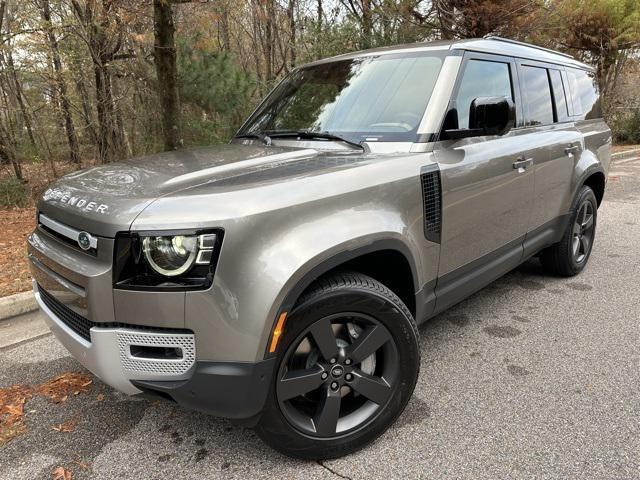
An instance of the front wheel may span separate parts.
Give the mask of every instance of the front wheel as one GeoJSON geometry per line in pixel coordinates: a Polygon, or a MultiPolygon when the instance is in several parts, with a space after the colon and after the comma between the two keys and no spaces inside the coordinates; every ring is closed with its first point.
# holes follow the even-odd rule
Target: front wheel
{"type": "Polygon", "coordinates": [[[574,201],[570,215],[569,223],[560,242],[542,251],[541,259],[543,266],[548,273],[563,276],[574,276],[581,272],[585,267],[590,256],[595,238],[597,218],[597,201],[593,190],[588,186],[583,186],[578,193],[574,201]]]}
{"type": "Polygon", "coordinates": [[[293,457],[318,460],[342,456],[359,449],[379,436],[390,426],[404,409],[414,389],[419,369],[419,351],[416,325],[411,314],[401,300],[383,285],[371,278],[357,273],[342,273],[318,280],[300,300],[289,317],[277,360],[277,369],[262,417],[256,429],[260,437],[273,448],[293,457]]]}

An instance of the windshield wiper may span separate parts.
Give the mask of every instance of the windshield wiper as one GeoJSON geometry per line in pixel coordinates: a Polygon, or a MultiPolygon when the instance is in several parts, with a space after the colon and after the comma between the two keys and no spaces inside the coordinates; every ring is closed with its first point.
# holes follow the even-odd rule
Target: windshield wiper
{"type": "Polygon", "coordinates": [[[269,146],[271,145],[271,140],[270,136],[264,134],[258,133],[248,133],[246,134],[242,134],[236,135],[232,138],[258,139],[259,140],[266,145],[269,146]]]}
{"type": "Polygon", "coordinates": [[[340,136],[328,132],[324,132],[305,130],[281,130],[279,131],[270,131],[265,134],[272,138],[289,138],[294,137],[304,139],[320,139],[337,141],[345,143],[356,148],[364,150],[364,147],[360,144],[346,139],[340,136]]]}

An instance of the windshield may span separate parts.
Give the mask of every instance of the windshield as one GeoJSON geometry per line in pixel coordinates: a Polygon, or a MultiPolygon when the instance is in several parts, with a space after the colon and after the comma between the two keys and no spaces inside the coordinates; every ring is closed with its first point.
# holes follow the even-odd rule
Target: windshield
{"type": "Polygon", "coordinates": [[[258,135],[300,131],[325,133],[339,136],[352,142],[371,141],[415,141],[418,127],[430,97],[444,57],[432,51],[408,54],[372,56],[320,64],[296,70],[281,82],[238,133],[238,135],[258,135]]]}

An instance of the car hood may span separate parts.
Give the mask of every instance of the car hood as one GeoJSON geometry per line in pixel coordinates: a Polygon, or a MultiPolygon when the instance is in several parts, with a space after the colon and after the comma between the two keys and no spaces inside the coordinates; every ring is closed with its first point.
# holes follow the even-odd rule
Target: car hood
{"type": "Polygon", "coordinates": [[[38,207],[40,213],[75,228],[101,236],[114,237],[117,232],[128,230],[137,216],[156,199],[186,189],[209,184],[237,188],[245,181],[284,179],[295,172],[309,173],[322,169],[342,167],[364,161],[363,154],[360,150],[344,150],[324,152],[313,149],[306,149],[236,144],[229,144],[195,149],[167,152],[91,168],[72,173],[61,178],[45,191],[40,200],[38,207]]]}

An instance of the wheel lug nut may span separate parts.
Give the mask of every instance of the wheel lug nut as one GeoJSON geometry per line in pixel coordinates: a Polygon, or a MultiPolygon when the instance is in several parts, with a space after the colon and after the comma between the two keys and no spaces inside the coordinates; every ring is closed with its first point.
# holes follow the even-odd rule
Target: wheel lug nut
{"type": "Polygon", "coordinates": [[[323,380],[327,378],[328,377],[328,373],[327,372],[323,372],[321,375],[321,377],[323,380]]]}
{"type": "Polygon", "coordinates": [[[338,384],[338,383],[334,381],[334,382],[331,383],[331,386],[332,390],[337,390],[339,385],[338,384]]]}
{"type": "Polygon", "coordinates": [[[345,379],[348,381],[351,381],[353,379],[353,375],[350,373],[349,373],[345,375],[345,379]]]}
{"type": "Polygon", "coordinates": [[[335,364],[337,360],[335,359],[337,358],[331,358],[330,361],[331,364],[335,364]]]}
{"type": "Polygon", "coordinates": [[[352,362],[352,360],[350,359],[346,359],[345,361],[345,365],[350,365],[352,362]]]}

